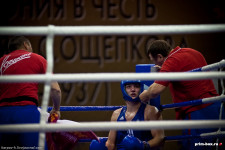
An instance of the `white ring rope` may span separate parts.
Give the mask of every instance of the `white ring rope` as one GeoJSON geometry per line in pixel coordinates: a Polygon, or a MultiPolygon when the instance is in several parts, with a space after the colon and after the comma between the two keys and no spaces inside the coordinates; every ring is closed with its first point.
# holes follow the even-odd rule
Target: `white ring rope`
{"type": "MultiPolygon", "coordinates": [[[[54,30],[53,32],[54,27],[52,26],[48,26],[48,34],[49,32],[46,43],[47,57],[47,61],[48,63],[46,71],[47,76],[52,74],[54,65],[53,50],[54,35],[54,30]]],[[[46,124],[46,115],[44,115],[48,108],[49,99],[51,90],[51,80],[45,80],[43,96],[42,108],[40,113],[41,113],[40,119],[40,123],[42,126],[46,124]]],[[[39,147],[45,147],[45,136],[46,136],[45,132],[40,132],[39,135],[39,147]]]]}
{"type": "Polygon", "coordinates": [[[143,80],[168,80],[172,81],[189,80],[196,80],[213,79],[211,78],[218,79],[225,78],[225,72],[218,72],[214,71],[216,72],[206,72],[208,73],[202,72],[189,72],[169,73],[84,73],[64,74],[53,74],[33,75],[10,75],[0,76],[0,82],[4,83],[5,82],[45,82],[46,80],[50,81],[69,82],[100,82],[111,81],[132,80],[138,80],[136,79],[143,80]]]}
{"type": "Polygon", "coordinates": [[[225,135],[225,131],[218,131],[220,132],[216,131],[218,132],[205,133],[200,134],[201,137],[213,136],[224,135],[225,135]]]}
{"type": "Polygon", "coordinates": [[[35,131],[43,132],[47,132],[72,131],[90,131],[88,130],[96,131],[100,131],[119,130],[123,130],[132,129],[137,130],[158,129],[175,129],[173,130],[181,129],[206,128],[217,128],[219,127],[224,128],[225,126],[225,121],[219,120],[185,120],[180,121],[152,121],[122,122],[85,122],[77,124],[49,124],[43,125],[37,124],[9,125],[1,125],[0,128],[0,132],[31,132],[29,131],[37,132],[35,131]]]}
{"type": "Polygon", "coordinates": [[[224,102],[225,100],[225,95],[221,95],[219,96],[212,97],[204,98],[202,100],[203,105],[204,104],[209,103],[222,102],[224,102]]]}
{"type": "MultiPolygon", "coordinates": [[[[201,24],[199,25],[153,25],[149,26],[149,25],[118,26],[54,26],[53,30],[51,31],[56,35],[119,35],[126,35],[139,34],[143,35],[150,34],[183,34],[204,33],[208,33],[225,32],[225,24],[201,24]]],[[[44,26],[40,26],[34,27],[29,26],[25,27],[20,26],[18,27],[0,27],[0,35],[16,35],[14,34],[21,35],[48,35],[49,31],[48,27],[44,26]]]]}
{"type": "Polygon", "coordinates": [[[225,65],[225,59],[224,59],[219,62],[205,66],[202,67],[202,71],[208,71],[220,68],[223,68],[225,65]]]}

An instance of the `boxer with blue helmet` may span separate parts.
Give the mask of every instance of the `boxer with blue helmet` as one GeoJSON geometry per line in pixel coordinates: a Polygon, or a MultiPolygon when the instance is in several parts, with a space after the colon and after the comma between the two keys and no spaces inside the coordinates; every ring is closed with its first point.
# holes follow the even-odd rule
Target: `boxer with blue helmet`
{"type": "Polygon", "coordinates": [[[121,89],[123,96],[124,100],[130,101],[133,102],[138,102],[140,101],[139,94],[143,92],[144,88],[144,86],[143,82],[140,81],[142,80],[125,80],[121,81],[121,89]],[[140,91],[137,97],[134,99],[128,95],[128,93],[126,91],[126,85],[131,84],[136,84],[137,82],[140,86],[140,91]]]}
{"type": "MultiPolygon", "coordinates": [[[[121,89],[123,96],[126,105],[121,107],[121,108],[114,110],[114,111],[111,117],[111,121],[116,121],[120,122],[127,121],[140,121],[161,120],[162,118],[161,113],[153,106],[146,104],[141,102],[139,96],[144,90],[144,86],[145,86],[144,82],[143,82],[139,80],[125,80],[121,81],[121,89]]],[[[153,148],[157,148],[162,145],[160,144],[163,142],[164,132],[161,130],[145,130],[139,129],[141,130],[126,129],[128,130],[110,130],[107,141],[103,144],[102,143],[103,147],[96,147],[95,145],[99,146],[99,145],[96,141],[91,144],[94,148],[104,150],[103,148],[107,147],[108,149],[127,150],[150,150],[152,146],[153,148]]]]}

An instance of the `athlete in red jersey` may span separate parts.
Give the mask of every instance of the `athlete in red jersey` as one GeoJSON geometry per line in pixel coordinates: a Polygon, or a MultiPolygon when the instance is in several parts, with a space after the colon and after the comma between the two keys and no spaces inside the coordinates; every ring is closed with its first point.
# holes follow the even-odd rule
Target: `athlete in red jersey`
{"type": "MultiPolygon", "coordinates": [[[[201,53],[193,49],[189,48],[183,48],[177,47],[173,50],[167,42],[162,40],[157,40],[152,42],[147,52],[149,57],[156,65],[160,70],[160,72],[183,72],[202,67],[207,65],[205,59],[201,53]]],[[[212,80],[202,80],[196,81],[155,81],[147,90],[143,91],[140,95],[140,99],[145,102],[146,102],[155,97],[165,90],[167,86],[169,86],[174,103],[188,101],[210,97],[218,96],[212,80]]],[[[213,104],[204,104],[196,106],[192,106],[182,107],[176,110],[176,119],[218,119],[219,117],[220,103],[213,104]]],[[[189,130],[188,131],[184,130],[185,134],[205,133],[205,131],[189,130]]],[[[189,143],[182,148],[192,149],[195,143],[189,143]]]]}
{"type": "MultiPolygon", "coordinates": [[[[40,119],[40,114],[37,109],[38,103],[38,83],[0,83],[0,124],[8,124],[31,123],[39,123],[40,119]]],[[[26,38],[22,36],[17,36],[10,39],[9,44],[8,43],[10,53],[3,56],[0,60],[0,71],[1,75],[41,74],[45,74],[47,61],[41,56],[32,52],[32,47],[30,41],[26,38]]],[[[38,133],[5,134],[1,133],[0,136],[0,146],[18,146],[31,147],[38,146],[38,133]]],[[[53,102],[53,110],[49,113],[56,113],[60,115],[61,90],[57,82],[53,82],[51,85],[51,98],[53,102]]]]}

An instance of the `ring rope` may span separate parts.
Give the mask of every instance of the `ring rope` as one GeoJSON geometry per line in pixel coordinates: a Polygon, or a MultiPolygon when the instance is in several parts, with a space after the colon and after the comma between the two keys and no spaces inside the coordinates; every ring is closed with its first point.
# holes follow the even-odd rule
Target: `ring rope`
{"type": "MultiPolygon", "coordinates": [[[[218,96],[207,98],[206,98],[195,100],[184,102],[170,104],[162,105],[160,106],[160,110],[172,108],[182,107],[187,106],[194,105],[198,105],[207,103],[220,102],[225,101],[225,95],[220,95],[222,96],[218,96]]],[[[123,106],[61,106],[60,109],[60,111],[109,111],[118,109],[122,107],[123,106]]],[[[51,111],[52,107],[48,107],[48,111],[51,111]]]]}
{"type": "MultiPolygon", "coordinates": [[[[221,77],[220,82],[222,89],[222,94],[225,94],[225,88],[224,83],[221,77]]],[[[220,72],[222,72],[222,68],[220,68],[220,72]]]]}
{"type": "Polygon", "coordinates": [[[149,121],[127,122],[105,122],[107,121],[101,122],[84,122],[76,124],[48,124],[44,125],[36,124],[13,124],[15,125],[10,124],[0,125],[0,132],[48,132],[73,131],[100,131],[119,130],[123,130],[132,129],[137,130],[158,129],[175,129],[173,130],[182,129],[189,129],[218,128],[225,128],[225,120],[185,120],[181,121],[175,120],[168,120],[164,121],[149,121]]]}
{"type": "MultiPolygon", "coordinates": [[[[56,35],[128,35],[139,34],[143,35],[156,34],[179,34],[208,33],[225,32],[225,24],[201,24],[199,25],[148,25],[116,26],[60,26],[48,25],[53,27],[51,31],[53,33],[56,35]]],[[[47,26],[39,26],[35,27],[31,26],[21,27],[23,26],[19,26],[15,27],[0,27],[0,35],[48,35],[49,33],[49,27],[47,26]]]]}
{"type": "MultiPolygon", "coordinates": [[[[0,82],[4,83],[5,82],[46,82],[46,80],[51,81],[59,81],[63,82],[67,81],[86,82],[98,81],[101,82],[106,81],[110,81],[133,80],[137,79],[144,80],[168,80],[172,81],[187,80],[195,80],[200,79],[200,80],[213,78],[218,79],[225,78],[225,73],[221,71],[219,72],[209,72],[206,74],[202,71],[208,71],[225,67],[225,61],[224,59],[219,62],[204,66],[203,67],[194,69],[187,72],[177,73],[123,73],[89,73],[61,74],[52,74],[52,70],[53,66],[49,66],[48,72],[44,75],[6,75],[0,76],[0,82]],[[189,72],[193,72],[193,74],[187,73],[189,72]]],[[[49,54],[47,58],[51,63],[49,64],[53,64],[53,58],[54,57],[49,54]]],[[[49,43],[52,43],[54,41],[49,40],[49,43]]],[[[51,48],[49,47],[45,47],[51,50],[51,48]]]]}
{"type": "Polygon", "coordinates": [[[197,135],[185,135],[171,136],[166,136],[164,139],[168,141],[175,140],[192,139],[190,138],[209,138],[216,137],[214,138],[221,137],[225,137],[225,131],[220,131],[222,132],[217,132],[205,133],[197,135]]]}
{"type": "Polygon", "coordinates": [[[193,105],[197,105],[209,103],[218,102],[225,101],[225,95],[222,95],[218,96],[206,98],[195,100],[183,102],[171,104],[163,105],[161,105],[161,109],[175,108],[180,107],[188,106],[193,105]]]}
{"type": "Polygon", "coordinates": [[[207,74],[204,72],[195,72],[189,73],[191,72],[163,73],[83,73],[63,74],[53,74],[33,75],[8,75],[0,76],[0,82],[2,83],[17,82],[44,82],[47,80],[51,81],[66,82],[70,81],[71,82],[114,82],[124,80],[161,80],[178,81],[182,80],[183,81],[194,80],[198,80],[213,79],[211,78],[218,79],[225,78],[225,72],[218,72],[214,71],[212,72],[207,72],[207,74]]]}
{"type": "MultiPolygon", "coordinates": [[[[54,26],[50,26],[52,25],[48,26],[48,32],[46,44],[46,48],[47,58],[46,58],[48,63],[47,64],[46,74],[51,75],[53,71],[54,66],[53,49],[52,47],[54,42],[54,26]]],[[[46,123],[46,116],[44,115],[48,108],[49,99],[51,90],[51,82],[50,78],[47,78],[45,81],[44,87],[43,98],[44,99],[42,103],[42,108],[40,114],[41,112],[40,119],[40,123],[43,127],[46,123]]],[[[39,135],[39,147],[45,147],[45,140],[44,140],[46,136],[45,132],[40,132],[39,135]]]]}
{"type": "MultiPolygon", "coordinates": [[[[185,135],[169,136],[165,136],[164,139],[166,141],[176,141],[188,139],[199,138],[210,138],[225,137],[225,131],[223,131],[219,133],[217,132],[206,133],[195,135],[185,135]]],[[[79,142],[90,142],[93,140],[91,139],[83,139],[79,140],[79,142]]],[[[108,139],[108,137],[99,137],[99,139],[108,139]]]]}
{"type": "MultiPolygon", "coordinates": [[[[123,106],[60,106],[60,111],[110,111],[118,109],[122,107],[123,106]]],[[[48,112],[52,110],[52,107],[48,107],[48,112]]]]}
{"type": "Polygon", "coordinates": [[[225,59],[224,59],[219,62],[208,65],[198,68],[194,69],[188,72],[193,72],[206,71],[210,71],[221,68],[225,67],[225,59]]]}

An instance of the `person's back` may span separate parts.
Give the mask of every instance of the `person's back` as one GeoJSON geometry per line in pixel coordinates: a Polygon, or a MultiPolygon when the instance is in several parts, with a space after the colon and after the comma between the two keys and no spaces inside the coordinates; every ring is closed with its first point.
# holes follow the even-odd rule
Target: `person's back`
{"type": "Polygon", "coordinates": [[[174,67],[176,67],[174,71],[177,72],[183,72],[187,71],[207,65],[207,63],[204,57],[200,52],[190,48],[184,48],[176,47],[175,49],[171,51],[168,57],[165,62],[167,61],[167,63],[162,65],[165,65],[170,62],[169,61],[170,59],[174,59],[175,62],[174,67]]]}
{"type": "MultiPolygon", "coordinates": [[[[38,104],[38,82],[29,83],[18,82],[20,83],[0,83],[0,124],[19,124],[40,123],[40,113],[37,108],[38,104]]],[[[32,47],[30,41],[26,38],[22,36],[16,36],[11,38],[8,44],[8,50],[9,54],[4,55],[0,60],[0,74],[6,76],[13,75],[36,74],[42,74],[46,72],[47,61],[41,56],[32,52],[32,47]]],[[[20,133],[0,133],[0,145],[2,146],[13,147],[17,146],[24,147],[38,147],[38,132],[22,132],[20,133]]],[[[60,88],[57,82],[51,82],[51,91],[50,96],[53,102],[53,107],[50,114],[55,113],[60,116],[60,112],[61,92],[60,88]]]]}
{"type": "MultiPolygon", "coordinates": [[[[218,96],[212,80],[199,80],[197,81],[173,81],[169,82],[161,81],[156,81],[156,83],[162,84],[166,86],[169,85],[172,96],[174,103],[182,102],[187,101],[205,98],[214,96],[218,96]]],[[[193,49],[189,48],[184,48],[176,47],[175,49],[171,51],[169,55],[163,64],[161,69],[160,72],[184,72],[188,71],[208,65],[207,64],[205,60],[205,59],[201,53],[193,49]]],[[[191,106],[179,108],[182,110],[188,112],[200,109],[205,107],[209,105],[210,104],[204,104],[206,105],[201,105],[194,107],[191,106]]]]}
{"type": "MultiPolygon", "coordinates": [[[[199,52],[195,50],[188,48],[181,48],[181,49],[172,55],[168,57],[168,58],[164,63],[162,67],[160,72],[183,72],[206,66],[207,64],[202,54],[199,52]]],[[[217,95],[216,91],[213,84],[212,80],[201,80],[199,81],[183,81],[171,82],[172,84],[174,100],[176,102],[182,99],[183,101],[192,100],[200,98],[208,97],[210,95],[204,95],[210,92],[213,95],[217,95]],[[194,91],[199,91],[197,92],[192,92],[194,91]]]]}
{"type": "MultiPolygon", "coordinates": [[[[34,53],[28,52],[24,50],[16,50],[4,56],[0,59],[0,64],[1,66],[0,71],[1,75],[14,75],[33,74],[38,74],[45,73],[46,69],[46,60],[41,56],[34,53]]],[[[38,83],[33,82],[35,83],[0,83],[0,106],[9,105],[25,105],[30,104],[34,104],[30,102],[22,102],[24,103],[16,102],[12,103],[6,102],[1,102],[2,99],[13,98],[24,96],[30,97],[35,99],[38,100],[38,94],[37,96],[38,87],[38,83]]]]}

